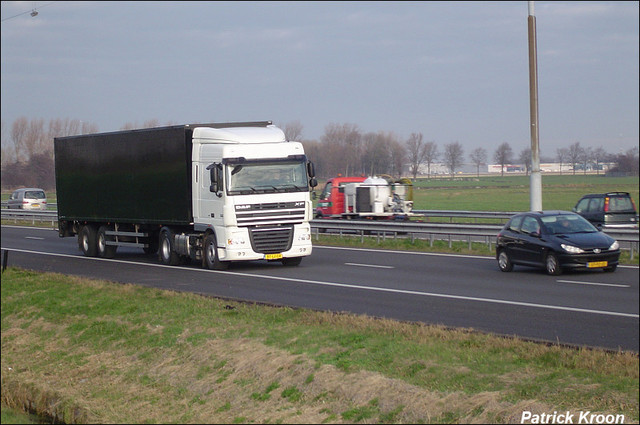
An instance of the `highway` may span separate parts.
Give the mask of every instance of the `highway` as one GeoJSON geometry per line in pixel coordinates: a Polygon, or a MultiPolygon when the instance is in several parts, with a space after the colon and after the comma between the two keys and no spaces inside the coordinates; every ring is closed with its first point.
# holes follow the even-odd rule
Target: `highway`
{"type": "Polygon", "coordinates": [[[2,226],[1,248],[8,251],[8,265],[43,271],[49,271],[172,290],[193,292],[216,297],[339,312],[346,312],[454,327],[471,328],[479,331],[563,344],[639,351],[639,267],[619,266],[614,274],[596,271],[567,273],[560,276],[549,276],[541,270],[517,267],[510,273],[501,273],[493,257],[485,257],[314,246],[314,252],[297,267],[284,267],[279,263],[255,262],[232,264],[228,271],[204,270],[199,265],[161,266],[155,257],[144,255],[141,250],[120,249],[113,260],[82,257],[75,238],[59,238],[56,230],[2,226]]]}

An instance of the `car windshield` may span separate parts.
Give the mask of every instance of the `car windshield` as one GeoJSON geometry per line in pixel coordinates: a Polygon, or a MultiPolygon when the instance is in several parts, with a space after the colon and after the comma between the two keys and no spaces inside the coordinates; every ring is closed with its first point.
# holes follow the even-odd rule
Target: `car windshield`
{"type": "Polygon", "coordinates": [[[541,220],[549,232],[547,233],[556,234],[589,233],[598,231],[593,225],[579,215],[557,215],[555,216],[545,216],[541,217],[541,220]]]}
{"type": "Polygon", "coordinates": [[[289,160],[285,161],[267,161],[245,162],[238,164],[227,164],[227,170],[228,192],[230,195],[237,194],[243,194],[277,192],[289,192],[308,191],[308,183],[306,171],[305,161],[296,160],[294,161],[289,160]]]}

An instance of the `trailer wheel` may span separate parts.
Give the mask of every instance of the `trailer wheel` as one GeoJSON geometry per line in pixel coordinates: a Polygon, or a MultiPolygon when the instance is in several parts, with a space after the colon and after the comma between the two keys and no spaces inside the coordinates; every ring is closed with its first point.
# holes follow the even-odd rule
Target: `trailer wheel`
{"type": "Polygon", "coordinates": [[[216,239],[215,234],[211,233],[205,237],[203,248],[203,264],[206,268],[214,270],[226,270],[229,266],[229,262],[221,261],[219,259],[217,251],[217,243],[216,239]]]}
{"type": "Polygon", "coordinates": [[[96,257],[98,249],[97,244],[97,235],[95,227],[87,224],[82,227],[80,232],[78,236],[78,241],[79,247],[85,256],[90,257],[96,257]]]}
{"type": "Polygon", "coordinates": [[[175,252],[174,247],[174,236],[172,231],[168,228],[161,229],[159,240],[159,259],[162,264],[174,266],[180,264],[180,256],[175,252]]]}
{"type": "Polygon", "coordinates": [[[105,234],[108,228],[105,224],[98,229],[97,236],[97,253],[99,257],[106,258],[114,258],[117,248],[117,246],[111,245],[107,245],[107,241],[113,239],[105,234]]]}

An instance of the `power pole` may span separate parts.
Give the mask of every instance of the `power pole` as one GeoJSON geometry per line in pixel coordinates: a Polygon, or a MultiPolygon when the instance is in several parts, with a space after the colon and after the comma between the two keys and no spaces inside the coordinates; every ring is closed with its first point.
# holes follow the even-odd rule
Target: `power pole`
{"type": "Polygon", "coordinates": [[[534,12],[534,2],[529,0],[528,5],[529,13],[528,20],[529,60],[530,101],[530,119],[531,141],[531,156],[530,197],[530,210],[535,211],[542,211],[542,192],[540,162],[539,147],[538,103],[537,61],[536,22],[534,12]]]}

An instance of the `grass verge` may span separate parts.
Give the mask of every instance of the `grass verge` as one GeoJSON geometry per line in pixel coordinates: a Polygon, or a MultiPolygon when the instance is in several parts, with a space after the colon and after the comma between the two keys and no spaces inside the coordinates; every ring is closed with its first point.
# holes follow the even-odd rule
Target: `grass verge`
{"type": "Polygon", "coordinates": [[[25,407],[67,423],[193,423],[440,423],[463,422],[499,423],[520,422],[523,412],[551,414],[555,411],[588,412],[624,416],[625,422],[638,422],[638,353],[612,352],[552,346],[460,330],[351,315],[231,302],[202,296],[9,268],[2,276],[2,403],[10,407],[25,407]]]}

